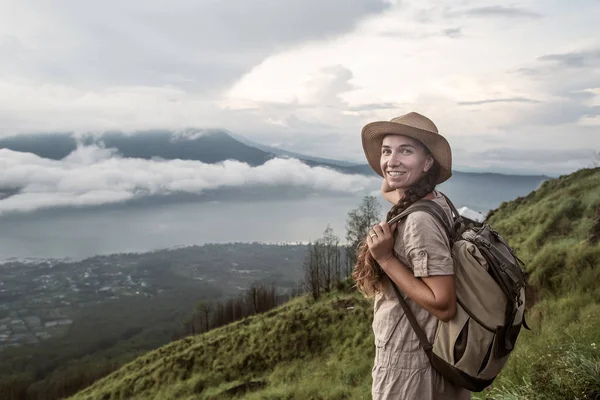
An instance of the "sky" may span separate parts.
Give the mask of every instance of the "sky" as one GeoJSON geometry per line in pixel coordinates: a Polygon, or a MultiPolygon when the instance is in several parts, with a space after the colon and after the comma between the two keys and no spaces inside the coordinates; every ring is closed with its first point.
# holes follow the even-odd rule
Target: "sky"
{"type": "MultiPolygon", "coordinates": [[[[430,117],[453,147],[454,167],[464,170],[496,170],[556,175],[591,166],[600,147],[600,9],[600,2],[591,0],[502,2],[494,1],[281,0],[127,1],[82,2],[77,0],[52,1],[0,0],[0,136],[55,132],[94,133],[112,130],[131,132],[147,129],[223,128],[260,143],[315,156],[364,163],[359,131],[366,123],[416,111],[430,117]]],[[[57,162],[5,150],[0,155],[3,169],[0,181],[4,186],[28,187],[29,195],[0,200],[0,211],[34,207],[36,193],[45,193],[45,200],[58,205],[65,192],[73,202],[81,189],[91,197],[80,200],[86,204],[108,198],[126,201],[132,189],[119,187],[121,181],[134,182],[137,191],[150,193],[158,187],[167,191],[181,179],[187,188],[210,188],[219,173],[201,163],[182,165],[122,160],[106,149],[90,147],[57,162]],[[118,179],[124,165],[139,172],[139,178],[118,179]],[[193,171],[201,171],[201,183],[193,182],[193,171]],[[99,173],[99,181],[86,179],[93,173],[99,173]],[[168,176],[179,176],[171,183],[168,176]]],[[[266,165],[281,181],[307,182],[316,187],[338,184],[343,192],[366,186],[360,178],[342,178],[337,174],[304,168],[289,161],[281,165],[266,165]]],[[[223,176],[238,176],[224,185],[257,180],[261,173],[229,162],[223,176]]]]}
{"type": "MultiPolygon", "coordinates": [[[[600,151],[600,4],[598,0],[517,0],[503,3],[497,0],[410,1],[376,0],[145,0],[86,2],[76,0],[0,0],[0,137],[40,133],[72,132],[76,136],[115,130],[128,133],[159,128],[184,133],[191,129],[223,129],[256,142],[314,156],[365,164],[359,133],[365,124],[415,111],[430,117],[452,145],[454,168],[465,171],[495,171],[556,176],[600,163],[595,154],[600,151]]],[[[77,247],[89,224],[82,217],[90,208],[98,207],[94,226],[101,227],[110,220],[102,206],[128,203],[132,199],[180,193],[195,195],[217,190],[279,190],[284,187],[316,195],[322,215],[329,215],[322,204],[338,205],[335,201],[322,200],[327,193],[342,196],[348,209],[363,192],[378,194],[378,179],[346,175],[322,168],[312,168],[293,160],[273,160],[255,168],[235,161],[212,165],[195,161],[127,159],[98,143],[80,147],[63,160],[53,160],[0,148],[0,214],[9,236],[20,230],[19,243],[25,253],[45,254],[57,246],[49,241],[59,223],[72,214],[71,239],[63,239],[77,247]],[[43,211],[60,213],[43,220],[43,211]],[[42,221],[36,226],[24,224],[27,219],[42,221]]],[[[232,212],[229,205],[219,205],[221,213],[200,205],[186,235],[194,243],[194,229],[201,225],[207,242],[232,212]],[[204,214],[215,214],[213,224],[204,214]]],[[[120,235],[119,242],[157,228],[149,206],[136,232],[120,235]]],[[[127,231],[128,224],[135,226],[122,212],[107,231],[127,231]]],[[[192,221],[176,203],[164,221],[192,221]]],[[[102,230],[90,240],[86,252],[94,253],[102,230]]],[[[251,214],[265,216],[277,208],[270,204],[251,214]]],[[[345,212],[340,212],[336,227],[342,230],[345,212]]],[[[6,251],[19,246],[5,238],[6,251]]],[[[176,232],[179,224],[156,232],[176,232]]],[[[279,202],[283,216],[291,206],[279,202]]],[[[61,249],[57,254],[74,254],[74,250],[61,249]]],[[[290,232],[297,222],[290,216],[290,232]]],[[[319,233],[325,226],[310,226],[319,233]]],[[[111,244],[104,251],[119,250],[111,244]]],[[[315,237],[304,233],[303,241],[315,237]]]]}

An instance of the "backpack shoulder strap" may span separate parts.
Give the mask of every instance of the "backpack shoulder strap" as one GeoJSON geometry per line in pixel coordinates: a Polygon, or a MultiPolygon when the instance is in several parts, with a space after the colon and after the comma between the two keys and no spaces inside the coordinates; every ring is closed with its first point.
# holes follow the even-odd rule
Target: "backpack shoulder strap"
{"type": "Polygon", "coordinates": [[[404,311],[405,315],[409,321],[412,327],[428,357],[431,361],[431,354],[433,346],[429,341],[425,333],[418,323],[413,313],[410,309],[407,303],[402,296],[399,289],[390,277],[389,279],[392,284],[398,299],[399,303],[404,311]]]}
{"type": "MultiPolygon", "coordinates": [[[[389,224],[400,221],[413,212],[419,211],[423,211],[428,213],[442,223],[451,243],[454,241],[457,224],[462,224],[462,219],[456,209],[445,195],[444,195],[454,214],[454,220],[450,221],[444,209],[438,204],[431,200],[420,200],[414,203],[401,213],[388,221],[389,224]]],[[[399,302],[405,314],[417,336],[427,356],[431,361],[433,345],[429,342],[425,333],[418,323],[414,315],[394,281],[388,277],[392,285],[399,302]]]]}
{"type": "Polygon", "coordinates": [[[442,207],[434,201],[430,200],[420,200],[410,205],[406,210],[389,220],[387,224],[398,222],[406,217],[410,214],[417,211],[424,211],[436,218],[442,225],[451,241],[454,241],[455,225],[454,221],[450,222],[446,213],[442,207]]]}

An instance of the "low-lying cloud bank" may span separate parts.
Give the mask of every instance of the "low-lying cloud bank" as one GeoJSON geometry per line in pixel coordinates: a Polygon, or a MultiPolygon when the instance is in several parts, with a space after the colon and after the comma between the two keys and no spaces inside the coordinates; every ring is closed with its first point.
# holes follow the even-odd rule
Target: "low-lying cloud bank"
{"type": "Polygon", "coordinates": [[[359,175],[348,175],[324,167],[311,167],[298,160],[276,158],[256,167],[237,161],[227,161],[216,164],[208,164],[196,161],[182,160],[148,160],[120,157],[115,150],[92,145],[79,147],[68,156],[61,160],[46,159],[33,154],[0,149],[0,190],[10,194],[4,198],[0,197],[0,215],[15,212],[28,212],[47,208],[71,206],[94,206],[117,203],[145,197],[184,193],[200,194],[210,190],[229,188],[289,186],[302,187],[314,192],[333,192],[353,194],[379,187],[378,179],[359,175]]]}

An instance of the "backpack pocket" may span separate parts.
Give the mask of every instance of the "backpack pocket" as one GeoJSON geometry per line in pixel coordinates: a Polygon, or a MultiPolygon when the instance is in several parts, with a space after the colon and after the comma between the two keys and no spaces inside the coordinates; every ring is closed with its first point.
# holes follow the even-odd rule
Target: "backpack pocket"
{"type": "Polygon", "coordinates": [[[494,339],[488,360],[484,360],[485,364],[482,364],[481,369],[477,377],[481,379],[492,379],[496,377],[502,369],[508,359],[508,355],[504,357],[500,358],[494,357],[493,349],[496,345],[496,341],[498,340],[498,336],[494,334],[494,339]]]}
{"type": "Polygon", "coordinates": [[[499,326],[504,325],[505,312],[507,304],[507,299],[502,290],[488,271],[488,263],[476,246],[468,241],[463,240],[455,243],[453,250],[453,257],[455,261],[456,290],[457,300],[468,308],[469,314],[474,316],[489,329],[494,330],[499,326]]]}
{"type": "Polygon", "coordinates": [[[457,304],[457,311],[455,316],[451,321],[445,322],[439,322],[434,343],[433,352],[437,357],[472,377],[478,377],[479,374],[484,371],[493,355],[492,353],[495,334],[484,327],[468,314],[460,304],[457,304]]]}
{"type": "Polygon", "coordinates": [[[484,369],[492,355],[495,333],[488,330],[471,317],[465,325],[465,327],[468,331],[468,338],[462,357],[454,364],[456,368],[464,372],[473,377],[477,377],[484,369]]]}
{"type": "Polygon", "coordinates": [[[453,319],[447,322],[439,321],[433,346],[433,353],[453,366],[464,354],[461,348],[462,344],[466,338],[464,334],[468,335],[468,323],[469,317],[465,310],[457,303],[457,310],[453,319]],[[457,349],[454,348],[458,345],[457,349]]]}

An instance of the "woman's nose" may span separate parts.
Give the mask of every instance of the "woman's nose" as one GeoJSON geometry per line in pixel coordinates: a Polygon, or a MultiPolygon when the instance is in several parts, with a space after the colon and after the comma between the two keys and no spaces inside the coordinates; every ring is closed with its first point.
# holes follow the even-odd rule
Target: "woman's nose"
{"type": "Polygon", "coordinates": [[[389,159],[388,162],[388,166],[393,167],[402,165],[401,164],[401,158],[396,154],[392,154],[389,159]]]}

